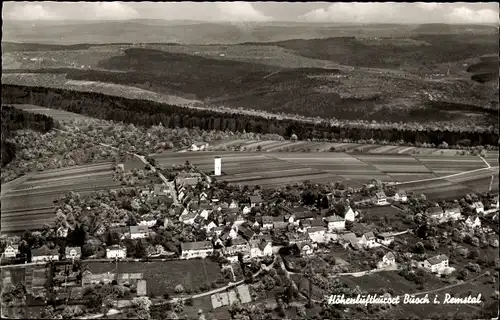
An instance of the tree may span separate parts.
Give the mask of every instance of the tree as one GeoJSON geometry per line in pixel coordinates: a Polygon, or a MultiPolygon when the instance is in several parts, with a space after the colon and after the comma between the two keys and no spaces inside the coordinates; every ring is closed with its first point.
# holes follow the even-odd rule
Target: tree
{"type": "Polygon", "coordinates": [[[136,242],[136,243],[134,255],[135,258],[139,258],[139,259],[147,257],[147,251],[143,243],[140,240],[136,242]]]}

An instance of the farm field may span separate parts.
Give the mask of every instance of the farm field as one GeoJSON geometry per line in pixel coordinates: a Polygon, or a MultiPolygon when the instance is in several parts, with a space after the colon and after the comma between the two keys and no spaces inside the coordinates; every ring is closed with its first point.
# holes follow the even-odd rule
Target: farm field
{"type": "Polygon", "coordinates": [[[67,192],[72,191],[85,195],[97,190],[102,190],[116,188],[120,188],[120,183],[111,179],[112,173],[112,163],[99,163],[89,165],[79,166],[49,170],[31,174],[23,181],[15,185],[9,190],[2,195],[2,202],[1,229],[3,233],[8,232],[21,232],[28,229],[38,229],[42,227],[44,223],[52,224],[55,218],[53,202],[67,192]]]}
{"type": "MultiPolygon", "coordinates": [[[[456,197],[490,188],[491,176],[498,177],[498,168],[487,169],[486,165],[479,157],[469,156],[454,156],[430,155],[422,156],[399,154],[377,154],[325,153],[262,152],[258,153],[222,151],[208,151],[206,152],[196,152],[170,153],[151,155],[162,167],[167,168],[173,165],[183,165],[187,159],[195,166],[208,174],[213,173],[213,158],[219,155],[222,159],[222,170],[223,176],[218,179],[232,183],[254,185],[259,185],[263,187],[278,187],[308,180],[314,183],[342,182],[349,187],[359,187],[373,179],[389,182],[400,182],[399,187],[428,195],[430,199],[442,200],[456,197]],[[457,176],[448,179],[440,179],[438,177],[482,168],[486,169],[457,176]],[[429,181],[418,181],[424,179],[436,179],[429,181]]],[[[498,190],[498,186],[492,186],[492,191],[498,190]]]]}
{"type": "MultiPolygon", "coordinates": [[[[436,156],[451,157],[455,157],[460,150],[454,149],[423,148],[402,146],[362,144],[350,143],[336,143],[305,141],[300,141],[292,142],[287,140],[271,142],[273,141],[243,140],[230,140],[228,141],[219,141],[209,146],[209,150],[214,151],[222,151],[233,148],[238,146],[243,151],[256,151],[259,146],[261,152],[275,152],[279,151],[292,152],[330,152],[331,147],[338,151],[352,153],[397,154],[430,156],[433,158],[436,156]]],[[[489,151],[485,159],[489,162],[498,163],[498,151],[489,151]]]]}
{"type": "Polygon", "coordinates": [[[91,118],[83,115],[62,110],[56,109],[52,109],[34,105],[30,105],[14,104],[13,107],[29,112],[43,114],[51,117],[55,120],[61,122],[66,122],[73,119],[76,120],[88,120],[93,118],[91,118]]]}
{"type": "MultiPolygon", "coordinates": [[[[221,270],[218,263],[208,259],[193,259],[191,260],[180,260],[156,262],[118,262],[118,266],[117,273],[142,273],[143,277],[147,282],[147,289],[148,295],[161,296],[166,292],[173,294],[176,285],[181,284],[185,290],[198,290],[201,286],[205,285],[209,286],[221,276],[221,270]]],[[[116,263],[104,262],[94,262],[85,262],[81,265],[84,269],[88,267],[93,274],[100,274],[113,271],[116,267],[116,263]]]]}

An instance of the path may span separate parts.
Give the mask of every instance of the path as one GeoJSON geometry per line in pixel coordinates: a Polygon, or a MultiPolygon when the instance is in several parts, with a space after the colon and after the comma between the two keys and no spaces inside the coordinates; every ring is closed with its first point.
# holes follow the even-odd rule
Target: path
{"type": "Polygon", "coordinates": [[[441,180],[445,180],[445,179],[454,177],[471,173],[482,171],[499,168],[498,166],[494,167],[491,167],[476,169],[468,171],[464,171],[459,173],[434,178],[430,178],[418,180],[402,182],[393,182],[387,183],[390,185],[400,185],[409,184],[413,183],[430,181],[441,180]]]}
{"type": "Polygon", "coordinates": [[[489,272],[485,272],[485,273],[463,282],[451,285],[450,285],[436,289],[425,291],[421,292],[413,293],[413,295],[422,295],[436,292],[459,286],[472,282],[486,275],[489,272]]]}

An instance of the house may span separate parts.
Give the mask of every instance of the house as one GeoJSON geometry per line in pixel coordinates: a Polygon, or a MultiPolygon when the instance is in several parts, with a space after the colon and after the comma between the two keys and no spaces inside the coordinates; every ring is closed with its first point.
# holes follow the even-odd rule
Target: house
{"type": "Polygon", "coordinates": [[[31,261],[33,262],[54,261],[58,261],[59,259],[59,250],[57,249],[50,249],[45,245],[37,249],[32,249],[31,251],[32,257],[31,261]]]}
{"type": "Polygon", "coordinates": [[[392,266],[394,266],[396,263],[394,254],[391,251],[383,256],[382,261],[377,264],[378,268],[384,268],[392,266]]]}
{"type": "Polygon", "coordinates": [[[245,215],[249,214],[251,211],[251,206],[249,205],[244,205],[242,208],[242,213],[245,215]]]}
{"type": "Polygon", "coordinates": [[[229,208],[238,208],[239,206],[237,201],[234,200],[233,199],[229,205],[229,208]]]}
{"type": "Polygon", "coordinates": [[[447,220],[456,220],[454,221],[461,219],[461,210],[460,206],[457,205],[450,208],[445,209],[444,214],[444,218],[447,220]]]}
{"type": "Polygon", "coordinates": [[[333,231],[344,230],[345,228],[345,222],[346,220],[339,216],[335,215],[331,216],[329,216],[325,218],[326,223],[327,222],[329,231],[333,231]]]}
{"type": "Polygon", "coordinates": [[[309,239],[305,234],[297,233],[291,233],[286,235],[288,244],[291,245],[297,244],[298,243],[305,242],[309,241],[309,239]]]}
{"type": "Polygon", "coordinates": [[[315,218],[316,216],[312,211],[306,208],[300,207],[295,207],[297,208],[288,209],[293,216],[294,218],[295,223],[299,223],[300,220],[311,220],[315,218]]]}
{"type": "Polygon", "coordinates": [[[3,255],[7,258],[15,258],[19,252],[19,246],[17,245],[7,245],[4,251],[3,255]]]}
{"type": "Polygon", "coordinates": [[[442,254],[442,255],[435,256],[428,259],[424,261],[424,265],[423,263],[424,268],[434,273],[440,273],[444,271],[444,269],[448,268],[448,262],[449,264],[448,258],[446,255],[442,254]]]}
{"type": "Polygon", "coordinates": [[[408,199],[406,191],[402,190],[400,190],[396,192],[394,196],[394,201],[403,202],[409,201],[408,200],[408,199]]]}
{"type": "Polygon", "coordinates": [[[393,241],[394,243],[394,237],[392,233],[388,232],[384,232],[377,235],[377,241],[382,244],[388,246],[386,245],[390,245],[393,241]]]}
{"type": "Polygon", "coordinates": [[[127,252],[127,251],[126,247],[122,247],[118,245],[114,245],[107,248],[106,249],[106,257],[109,259],[122,259],[126,258],[127,252]]]}
{"type": "Polygon", "coordinates": [[[135,239],[146,238],[149,234],[150,231],[148,227],[143,225],[138,225],[140,226],[130,226],[130,237],[131,239],[135,239]]]}
{"type": "MultiPolygon", "coordinates": [[[[204,220],[202,228],[208,233],[217,228],[217,226],[214,221],[204,220]]],[[[222,228],[221,229],[222,231],[222,228]]]]}
{"type": "Polygon", "coordinates": [[[244,239],[249,240],[253,238],[254,234],[254,233],[248,226],[240,225],[236,228],[238,228],[238,232],[244,239]]]}
{"type": "Polygon", "coordinates": [[[198,258],[198,257],[205,258],[210,255],[212,255],[214,250],[211,242],[207,241],[201,241],[199,242],[191,242],[181,243],[181,252],[182,256],[181,257],[185,259],[198,258]]]}
{"type": "Polygon", "coordinates": [[[189,149],[189,151],[201,151],[205,150],[208,146],[209,144],[205,142],[195,142],[197,143],[193,143],[189,149]]]}
{"type": "Polygon", "coordinates": [[[235,226],[239,226],[244,223],[245,223],[246,220],[245,219],[241,214],[239,214],[234,217],[233,225],[235,226]]]}
{"type": "Polygon", "coordinates": [[[192,211],[193,212],[187,212],[187,213],[182,215],[179,217],[179,221],[183,222],[184,224],[193,225],[198,214],[196,212],[192,211]]]}
{"type": "Polygon", "coordinates": [[[311,243],[309,242],[303,242],[296,244],[296,245],[299,250],[301,256],[307,256],[313,254],[313,247],[311,243]]]}
{"type": "Polygon", "coordinates": [[[211,210],[207,209],[201,209],[200,211],[199,209],[198,215],[202,217],[204,218],[202,219],[208,219],[209,216],[211,212],[211,210]]]}
{"type": "Polygon", "coordinates": [[[347,221],[354,221],[357,214],[350,206],[349,204],[347,204],[339,203],[335,205],[334,210],[336,214],[337,215],[347,221]]]}
{"type": "Polygon", "coordinates": [[[256,206],[260,206],[262,203],[262,199],[261,195],[253,195],[255,196],[250,196],[249,199],[250,205],[252,208],[256,206]]]}
{"type": "Polygon", "coordinates": [[[470,216],[466,219],[465,224],[468,226],[466,227],[473,228],[479,227],[481,226],[481,222],[478,216],[476,215],[471,215],[473,216],[470,216]]]}
{"type": "Polygon", "coordinates": [[[152,227],[157,224],[157,219],[155,219],[152,215],[148,214],[149,215],[145,215],[138,224],[142,226],[152,227]]]}
{"type": "Polygon", "coordinates": [[[273,229],[278,230],[286,230],[288,226],[288,223],[286,222],[273,222],[273,229]]]}
{"type": "Polygon", "coordinates": [[[339,238],[339,242],[344,248],[345,249],[349,246],[354,249],[358,249],[360,245],[359,242],[359,240],[354,233],[348,233],[346,234],[342,234],[339,238]]]}
{"type": "Polygon", "coordinates": [[[251,240],[250,243],[250,257],[253,258],[257,258],[267,256],[272,256],[273,252],[272,250],[272,246],[271,242],[263,239],[261,240],[251,240]]]}
{"type": "Polygon", "coordinates": [[[381,205],[387,204],[387,198],[384,192],[383,191],[379,191],[378,193],[377,191],[373,200],[374,204],[381,205]]]}
{"type": "Polygon", "coordinates": [[[223,251],[224,255],[229,256],[233,256],[239,254],[237,253],[241,253],[247,256],[250,252],[250,247],[247,242],[243,239],[234,239],[230,241],[230,246],[227,246],[223,251]]]}
{"type": "Polygon", "coordinates": [[[482,202],[481,201],[477,201],[477,202],[472,203],[471,207],[477,214],[484,213],[484,206],[482,202]]]}
{"type": "Polygon", "coordinates": [[[380,245],[376,242],[376,239],[373,233],[374,232],[368,232],[364,234],[363,235],[359,241],[359,244],[364,247],[367,248],[372,248],[380,245]]]}
{"type": "Polygon", "coordinates": [[[314,220],[310,220],[311,224],[310,226],[311,228],[316,227],[320,227],[324,228],[326,227],[326,223],[321,219],[312,219],[314,220]]]}
{"type": "Polygon", "coordinates": [[[80,259],[81,257],[81,248],[79,247],[66,247],[65,250],[65,258],[68,259],[74,260],[76,259],[80,259]]]}
{"type": "Polygon", "coordinates": [[[206,201],[208,198],[208,196],[206,192],[201,192],[199,196],[199,200],[202,201],[206,201]]]}
{"type": "Polygon", "coordinates": [[[324,235],[326,231],[326,228],[323,226],[314,226],[316,227],[311,227],[307,229],[307,233],[308,235],[312,235],[317,234],[324,235]]]}
{"type": "Polygon", "coordinates": [[[56,230],[56,234],[58,238],[66,238],[68,236],[69,228],[67,227],[61,226],[56,230]]]}
{"type": "Polygon", "coordinates": [[[431,219],[438,220],[442,219],[444,217],[444,213],[443,209],[439,206],[435,206],[427,209],[426,212],[427,217],[431,219]]]}

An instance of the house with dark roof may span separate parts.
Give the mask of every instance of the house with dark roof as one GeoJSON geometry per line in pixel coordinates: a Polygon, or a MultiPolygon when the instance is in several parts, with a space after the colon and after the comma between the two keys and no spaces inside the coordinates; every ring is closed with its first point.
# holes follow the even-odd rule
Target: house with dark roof
{"type": "Polygon", "coordinates": [[[263,203],[261,195],[252,195],[254,196],[250,196],[249,198],[250,206],[252,207],[259,206],[263,203]]]}
{"type": "Polygon", "coordinates": [[[31,252],[32,257],[31,261],[33,262],[52,261],[58,261],[59,259],[59,251],[57,248],[53,249],[50,249],[45,245],[37,249],[32,249],[31,252]]]}
{"type": "Polygon", "coordinates": [[[273,255],[272,246],[271,242],[270,242],[266,240],[262,239],[260,240],[251,240],[250,243],[250,257],[253,258],[258,258],[266,256],[271,256],[273,255]]]}
{"type": "Polygon", "coordinates": [[[309,241],[309,238],[303,233],[290,233],[286,235],[287,241],[289,245],[293,245],[298,243],[305,242],[309,241]]]}
{"type": "Polygon", "coordinates": [[[268,230],[273,228],[273,217],[271,216],[262,216],[262,228],[268,230]]]}
{"type": "Polygon", "coordinates": [[[462,217],[461,213],[461,209],[459,205],[455,205],[451,207],[444,210],[444,218],[449,221],[450,220],[457,221],[455,220],[460,220],[462,217]]]}
{"type": "Polygon", "coordinates": [[[130,237],[131,239],[135,239],[146,238],[149,234],[150,231],[148,226],[143,225],[140,225],[136,226],[130,226],[130,237]]]}
{"type": "Polygon", "coordinates": [[[287,222],[273,222],[273,229],[278,230],[287,230],[288,224],[287,222]]]}
{"type": "Polygon", "coordinates": [[[393,241],[394,243],[394,235],[390,232],[382,232],[377,235],[377,241],[382,244],[388,246],[386,245],[390,245],[393,241]]]}
{"type": "Polygon", "coordinates": [[[301,256],[307,256],[313,254],[313,244],[308,241],[306,242],[297,243],[296,246],[297,247],[299,251],[301,256]]]}
{"type": "Polygon", "coordinates": [[[255,233],[247,226],[243,225],[240,225],[236,228],[238,228],[238,232],[242,237],[248,241],[249,240],[253,238],[255,233]]]}
{"type": "Polygon", "coordinates": [[[382,191],[377,191],[373,199],[374,204],[381,205],[387,204],[387,198],[384,192],[382,191]]]}
{"type": "Polygon", "coordinates": [[[394,201],[400,202],[404,202],[408,201],[408,199],[407,194],[405,190],[398,190],[393,197],[394,201]]]}
{"type": "Polygon", "coordinates": [[[328,226],[328,230],[331,232],[335,231],[344,230],[345,228],[345,219],[339,216],[335,215],[331,216],[329,216],[323,219],[326,221],[326,222],[328,226]]]}
{"type": "Polygon", "coordinates": [[[338,216],[344,218],[344,220],[349,221],[354,221],[356,216],[357,216],[356,212],[351,208],[349,204],[345,203],[336,203],[334,207],[334,214],[338,216]]]}
{"type": "Polygon", "coordinates": [[[389,252],[383,256],[382,261],[380,261],[377,265],[378,268],[386,268],[395,265],[396,263],[394,254],[391,252],[389,252]]]}
{"type": "Polygon", "coordinates": [[[189,242],[181,243],[181,257],[184,259],[199,258],[197,257],[205,258],[210,255],[212,255],[214,250],[211,241],[201,241],[199,242],[189,242]]]}
{"type": "Polygon", "coordinates": [[[379,246],[380,245],[376,242],[376,238],[373,232],[368,232],[364,234],[363,235],[359,241],[359,244],[364,247],[367,248],[371,248],[379,246]]]}

